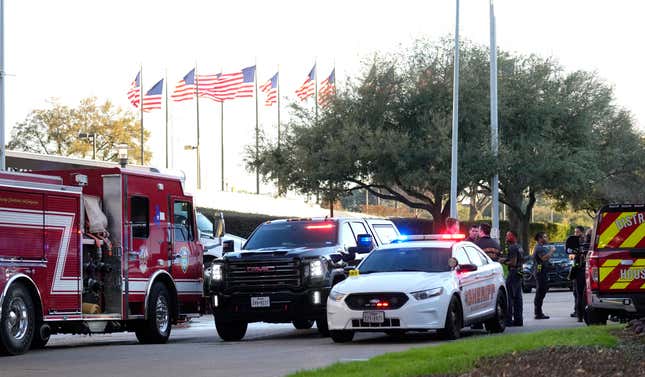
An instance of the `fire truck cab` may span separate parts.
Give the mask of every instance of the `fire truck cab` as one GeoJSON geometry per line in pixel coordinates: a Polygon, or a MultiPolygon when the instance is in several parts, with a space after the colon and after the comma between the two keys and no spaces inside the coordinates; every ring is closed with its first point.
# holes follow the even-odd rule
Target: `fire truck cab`
{"type": "Polygon", "coordinates": [[[82,334],[133,331],[141,343],[165,343],[170,335],[171,325],[185,318],[200,315],[203,292],[202,246],[199,242],[192,197],[184,193],[181,178],[148,170],[111,167],[39,172],[35,174],[0,172],[0,354],[19,354],[45,345],[51,334],[68,333],[82,334]]]}

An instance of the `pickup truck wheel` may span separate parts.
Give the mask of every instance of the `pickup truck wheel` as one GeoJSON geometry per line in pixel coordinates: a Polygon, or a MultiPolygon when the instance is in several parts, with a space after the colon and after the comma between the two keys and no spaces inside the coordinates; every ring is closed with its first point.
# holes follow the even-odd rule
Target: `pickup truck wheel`
{"type": "Polygon", "coordinates": [[[351,342],[353,339],[354,335],[354,331],[348,330],[332,330],[329,332],[330,336],[335,343],[342,343],[351,342]]]}
{"type": "Polygon", "coordinates": [[[585,313],[584,317],[586,324],[590,326],[595,325],[607,325],[608,314],[597,309],[592,308],[588,307],[585,309],[585,313]]]}
{"type": "Polygon", "coordinates": [[[155,282],[151,289],[148,300],[147,319],[134,331],[139,342],[143,344],[163,344],[167,342],[171,332],[172,323],[170,303],[170,295],[165,285],[160,282],[155,282]]]}
{"type": "Polygon", "coordinates": [[[248,325],[246,322],[238,321],[219,321],[215,320],[216,329],[218,334],[223,341],[239,341],[244,337],[247,330],[248,325]]]}
{"type": "Polygon", "coordinates": [[[505,326],[506,317],[507,301],[507,297],[504,291],[500,290],[498,293],[497,298],[495,309],[495,313],[493,317],[489,319],[484,323],[487,330],[492,333],[499,333],[504,332],[506,325],[505,326]]]}
{"type": "Polygon", "coordinates": [[[24,284],[17,283],[12,285],[9,289],[2,305],[2,315],[0,318],[0,354],[11,355],[17,355],[25,353],[30,347],[34,335],[35,327],[35,317],[33,299],[24,284]]]}
{"type": "Polygon", "coordinates": [[[453,296],[450,302],[446,316],[445,327],[438,331],[442,338],[452,340],[459,338],[461,329],[463,326],[463,320],[462,313],[458,298],[455,296],[453,296]]]}
{"type": "Polygon", "coordinates": [[[324,317],[316,320],[316,325],[319,333],[324,337],[326,337],[330,335],[327,319],[326,314],[324,317]]]}
{"type": "Polygon", "coordinates": [[[292,323],[295,328],[299,330],[304,330],[312,328],[315,321],[311,320],[296,320],[292,322],[292,323]]]}

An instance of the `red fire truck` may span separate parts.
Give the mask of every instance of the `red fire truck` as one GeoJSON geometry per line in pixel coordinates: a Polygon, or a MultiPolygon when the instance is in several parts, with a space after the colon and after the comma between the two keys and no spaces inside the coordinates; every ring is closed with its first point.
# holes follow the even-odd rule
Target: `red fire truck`
{"type": "Polygon", "coordinates": [[[141,343],[165,343],[169,337],[172,323],[200,314],[203,291],[202,247],[198,237],[192,198],[184,193],[180,178],[141,169],[111,167],[104,168],[46,171],[35,174],[0,172],[0,354],[19,354],[45,345],[51,334],[69,333],[82,334],[133,331],[141,343]]]}

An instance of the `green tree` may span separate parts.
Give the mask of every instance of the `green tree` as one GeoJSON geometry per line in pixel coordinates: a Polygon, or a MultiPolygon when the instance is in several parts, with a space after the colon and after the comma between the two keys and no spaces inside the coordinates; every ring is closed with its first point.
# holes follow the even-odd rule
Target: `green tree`
{"type": "MultiPolygon", "coordinates": [[[[36,153],[87,158],[92,157],[93,149],[92,139],[81,139],[78,134],[96,135],[96,158],[100,160],[113,161],[118,161],[116,145],[121,144],[128,144],[131,150],[140,150],[140,124],[130,112],[114,107],[110,101],[98,104],[96,98],[92,97],[81,100],[78,106],[74,108],[59,103],[55,100],[51,101],[51,106],[44,109],[37,109],[30,112],[24,121],[18,123],[12,130],[11,140],[8,144],[9,149],[19,150],[36,153]]],[[[147,148],[144,152],[144,159],[146,163],[150,161],[152,154],[147,148]]],[[[144,142],[149,139],[150,131],[144,131],[144,142]]]]}

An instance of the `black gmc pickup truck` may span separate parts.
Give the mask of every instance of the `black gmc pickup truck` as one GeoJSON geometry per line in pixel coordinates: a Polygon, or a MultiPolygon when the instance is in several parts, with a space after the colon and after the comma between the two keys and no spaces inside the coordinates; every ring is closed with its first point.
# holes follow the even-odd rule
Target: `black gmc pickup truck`
{"type": "Polygon", "coordinates": [[[265,222],[256,228],[240,251],[225,253],[221,259],[216,260],[204,271],[218,334],[225,341],[241,340],[244,336],[249,322],[292,323],[298,329],[310,329],[315,322],[320,333],[327,336],[326,301],[331,287],[346,278],[345,267],[353,265],[375,246],[389,243],[400,235],[396,227],[390,220],[361,218],[322,218],[318,219],[290,219],[265,222]]]}

